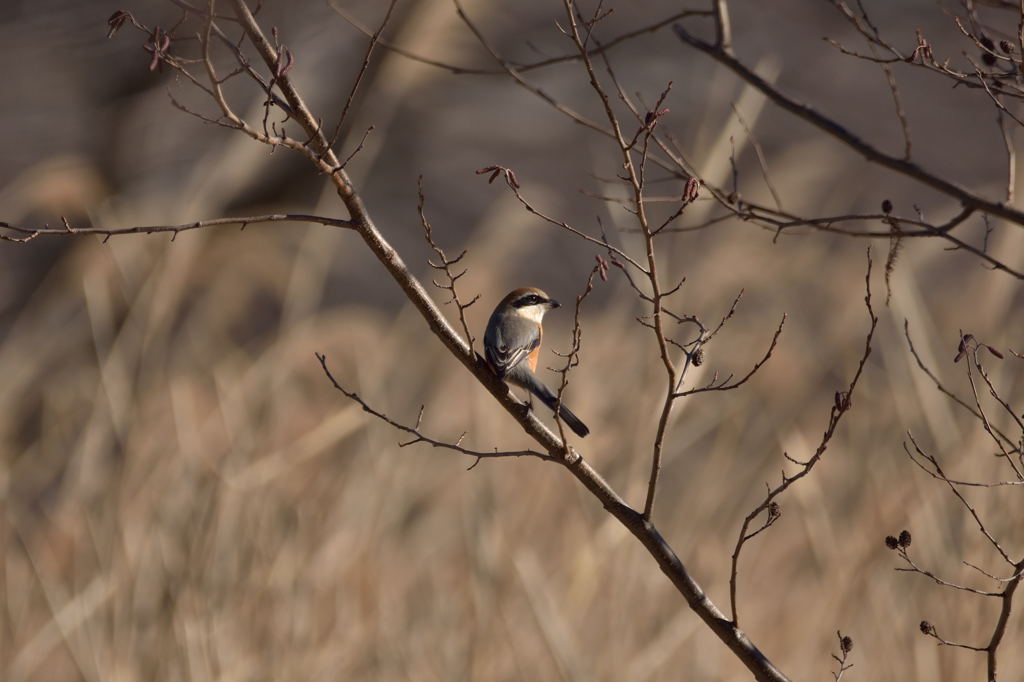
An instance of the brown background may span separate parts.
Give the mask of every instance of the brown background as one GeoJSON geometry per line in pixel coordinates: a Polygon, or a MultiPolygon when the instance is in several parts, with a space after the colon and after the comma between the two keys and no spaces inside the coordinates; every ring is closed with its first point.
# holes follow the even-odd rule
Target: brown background
{"type": "MultiPolygon", "coordinates": [[[[558,467],[532,460],[473,461],[426,447],[397,448],[398,435],[331,390],[312,354],[326,352],[338,379],[394,418],[412,421],[422,403],[429,433],[481,448],[527,446],[523,433],[441,347],[354,234],[318,226],[275,224],[146,237],[51,239],[0,245],[0,424],[4,518],[0,676],[7,680],[734,680],[747,673],[690,611],[642,548],[558,467]]],[[[997,557],[943,486],[913,466],[901,450],[908,429],[958,477],[1004,478],[984,433],[917,371],[902,334],[905,318],[926,361],[963,396],[970,390],[952,358],[962,329],[999,348],[1022,348],[1021,284],[935,242],[907,243],[892,280],[893,300],[886,308],[879,267],[873,285],[881,326],[855,404],[819,468],[782,499],[782,520],[747,547],[740,568],[743,629],[793,679],[828,679],[837,628],[854,638],[852,680],[969,680],[983,677],[983,655],[938,647],[917,630],[927,618],[948,638],[981,644],[994,626],[997,605],[902,572],[882,538],[907,527],[914,533],[913,556],[952,581],[996,589],[961,559],[1004,574],[997,557]]],[[[287,210],[345,216],[338,201],[297,155],[268,149],[173,109],[166,92],[205,107],[168,73],[150,74],[141,36],[127,29],[108,42],[104,21],[121,3],[53,1],[3,3],[0,26],[5,86],[0,92],[0,218],[13,222],[121,226],[287,210]]],[[[743,303],[696,377],[744,373],[764,351],[783,312],[790,318],[773,360],[742,390],[684,401],[674,414],[655,521],[712,598],[727,607],[729,558],[740,522],[783,468],[782,451],[803,460],[815,449],[835,393],[847,383],[863,343],[865,240],[796,231],[779,239],[751,224],[729,222],[662,241],[663,271],[688,278],[676,306],[711,322],[745,289],[743,303]]],[[[623,191],[600,180],[616,173],[616,150],[502,77],[457,76],[381,51],[358,100],[345,155],[370,124],[376,127],[350,169],[378,225],[417,273],[431,277],[415,208],[417,175],[424,175],[428,212],[442,246],[469,250],[465,292],[482,296],[469,318],[479,337],[493,304],[509,289],[529,283],[569,303],[580,290],[597,251],[527,214],[498,182],[489,186],[473,170],[495,163],[513,168],[537,208],[596,234],[598,216],[627,251],[639,248],[625,212],[584,195],[623,191]]],[[[885,197],[905,216],[916,206],[937,223],[956,213],[955,203],[869,164],[746,89],[735,77],[662,30],[614,49],[619,79],[650,103],[673,80],[664,120],[706,180],[726,186],[734,148],[743,196],[769,201],[752,147],[729,107],[734,103],[763,146],[786,209],[820,215],[876,210],[885,197]]],[[[615,276],[586,302],[582,359],[566,398],[593,430],[582,452],[631,503],[641,506],[662,381],[653,337],[633,320],[642,310],[615,276]]],[[[737,55],[797,99],[806,100],[889,152],[903,149],[889,91],[879,68],[841,56],[822,36],[861,46],[827,2],[732,2],[737,55]]],[[[991,198],[1004,198],[1006,158],[986,95],[953,89],[946,80],[904,67],[896,69],[919,163],[991,198]]],[[[367,41],[324,2],[267,2],[262,24],[276,25],[297,59],[292,75],[316,113],[334,121],[367,41]]],[[[504,56],[527,61],[571,49],[555,28],[560,2],[477,3],[466,7],[504,56]]],[[[388,37],[415,52],[464,65],[493,66],[445,0],[404,1],[388,37]]],[[[891,40],[909,51],[921,27],[940,56],[973,49],[933,4],[870,2],[891,40]]],[[[1013,553],[1022,550],[1020,491],[971,491],[980,513],[1013,553]]],[[[529,79],[584,113],[601,114],[579,64],[530,72],[529,79]]],[[[676,2],[613,2],[606,36],[676,12],[676,2]]],[[[990,368],[1005,396],[1021,404],[1020,360],[990,368]]],[[[1024,670],[1018,618],[1003,647],[1003,669],[1011,680],[1024,670]]],[[[1020,230],[1002,227],[993,237],[993,252],[1020,268],[1020,230]]],[[[172,25],[177,12],[156,0],[129,6],[145,24],[172,25]]],[[[566,349],[572,314],[549,317],[547,347],[566,349]]],[[[380,21],[383,3],[334,0],[369,25],[380,21]]],[[[238,110],[260,117],[255,93],[239,88],[238,110]]],[[[683,224],[699,223],[713,208],[703,200],[688,210],[683,224]]],[[[977,220],[962,227],[963,238],[981,239],[977,220]]],[[[679,183],[662,183],[653,191],[675,196],[679,183]]],[[[875,242],[875,262],[883,262],[887,243],[875,242]]]]}

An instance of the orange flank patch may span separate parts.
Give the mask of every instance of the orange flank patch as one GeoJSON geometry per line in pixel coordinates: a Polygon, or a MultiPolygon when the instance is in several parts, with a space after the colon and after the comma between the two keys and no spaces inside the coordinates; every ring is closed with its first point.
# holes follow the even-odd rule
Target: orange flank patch
{"type": "Polygon", "coordinates": [[[527,358],[531,371],[536,371],[540,350],[539,344],[535,349],[528,354],[527,358]]]}

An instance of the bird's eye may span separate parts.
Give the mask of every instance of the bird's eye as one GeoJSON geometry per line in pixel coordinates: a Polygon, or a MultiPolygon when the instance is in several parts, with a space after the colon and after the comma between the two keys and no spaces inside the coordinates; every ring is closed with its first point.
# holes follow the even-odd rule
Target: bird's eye
{"type": "Polygon", "coordinates": [[[513,305],[518,308],[535,305],[543,302],[543,298],[535,294],[528,294],[518,299],[513,305]]]}

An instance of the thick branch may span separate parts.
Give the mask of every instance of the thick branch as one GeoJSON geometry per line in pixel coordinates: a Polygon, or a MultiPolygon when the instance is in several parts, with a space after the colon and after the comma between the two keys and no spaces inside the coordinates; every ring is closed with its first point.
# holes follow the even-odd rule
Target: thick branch
{"type": "Polygon", "coordinates": [[[1024,576],[1024,559],[1015,565],[1015,577],[1008,584],[1001,597],[1002,603],[999,617],[986,651],[986,658],[988,670],[988,677],[991,682],[995,682],[997,673],[997,654],[998,648],[1002,641],[1012,610],[1014,595],[1024,576]]]}
{"type": "Polygon", "coordinates": [[[917,164],[906,159],[886,154],[863,140],[834,120],[825,116],[809,106],[791,99],[765,81],[734,57],[715,45],[701,40],[677,24],[673,28],[679,39],[703,52],[728,68],[749,84],[755,87],[780,107],[807,121],[866,157],[870,161],[912,178],[942,193],[957,199],[966,207],[973,208],[1024,226],[1024,212],[1006,204],[985,199],[956,184],[924,170],[917,164]]]}
{"type": "MultiPolygon", "coordinates": [[[[672,549],[650,521],[628,506],[597,472],[574,450],[568,449],[576,457],[564,458],[565,444],[528,410],[523,410],[503,382],[491,372],[484,361],[474,354],[446,320],[418,280],[413,276],[397,253],[377,230],[345,171],[331,173],[339,194],[349,211],[356,230],[424,317],[433,332],[444,344],[479,380],[545,451],[561,460],[566,467],[645,547],[695,612],[754,674],[757,680],[778,681],[787,679],[754,645],[745,634],[728,621],[695,581],[672,549]]],[[[338,167],[336,156],[328,147],[317,123],[292,85],[287,74],[283,74],[276,80],[298,121],[331,167],[338,167]]],[[[244,0],[233,0],[238,20],[272,72],[278,62],[278,55],[261,31],[244,0]]]]}

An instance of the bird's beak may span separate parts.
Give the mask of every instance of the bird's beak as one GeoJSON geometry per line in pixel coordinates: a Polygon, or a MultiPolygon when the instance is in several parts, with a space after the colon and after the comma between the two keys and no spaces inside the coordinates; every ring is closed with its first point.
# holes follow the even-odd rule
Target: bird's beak
{"type": "Polygon", "coordinates": [[[553,309],[555,308],[559,308],[561,304],[556,300],[552,299],[548,299],[547,303],[549,307],[553,309]]]}

